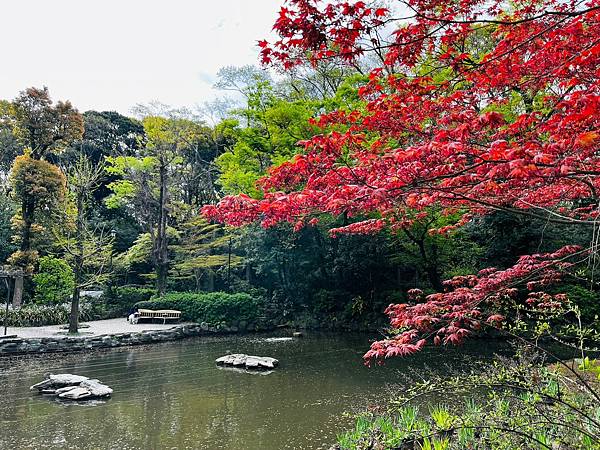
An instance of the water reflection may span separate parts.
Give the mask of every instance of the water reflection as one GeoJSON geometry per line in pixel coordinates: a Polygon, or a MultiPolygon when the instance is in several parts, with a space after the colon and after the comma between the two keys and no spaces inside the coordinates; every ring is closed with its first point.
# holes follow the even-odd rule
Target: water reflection
{"type": "MultiPolygon", "coordinates": [[[[0,448],[155,449],[310,449],[327,448],[350,419],[342,417],[342,413],[378,403],[385,397],[384,385],[399,381],[399,377],[428,366],[442,374],[448,370],[443,363],[455,367],[468,363],[463,352],[431,349],[415,358],[394,361],[384,367],[367,368],[363,366],[361,357],[368,345],[369,335],[314,334],[298,339],[275,340],[258,336],[191,339],[174,343],[63,357],[54,356],[18,361],[0,360],[0,448]],[[41,379],[46,372],[69,372],[99,379],[113,388],[113,396],[108,402],[85,405],[52,401],[30,393],[28,387],[41,379]],[[267,376],[255,376],[242,369],[216,367],[214,360],[228,351],[276,357],[282,365],[267,376]]],[[[491,356],[494,347],[476,343],[465,350],[491,356]]]]}

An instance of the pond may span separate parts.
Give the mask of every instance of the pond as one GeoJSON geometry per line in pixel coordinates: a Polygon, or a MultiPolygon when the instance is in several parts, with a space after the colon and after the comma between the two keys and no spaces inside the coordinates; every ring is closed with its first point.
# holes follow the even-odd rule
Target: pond
{"type": "Polygon", "coordinates": [[[42,448],[47,449],[310,449],[329,448],[339,433],[352,423],[349,413],[384,402],[390,393],[387,389],[407,377],[415,376],[425,367],[440,373],[469,364],[468,355],[492,358],[498,344],[482,341],[474,342],[458,350],[433,348],[407,359],[396,359],[381,367],[368,368],[362,365],[362,357],[373,335],[324,333],[309,333],[305,337],[292,340],[273,340],[271,336],[255,335],[194,338],[176,342],[115,350],[108,352],[0,360],[0,449],[42,448]],[[69,372],[100,379],[114,389],[113,397],[106,402],[86,404],[62,403],[30,392],[28,387],[42,379],[47,372],[60,373],[69,372]],[[214,360],[228,351],[276,357],[282,364],[272,373],[251,374],[216,367],[214,360]]]}

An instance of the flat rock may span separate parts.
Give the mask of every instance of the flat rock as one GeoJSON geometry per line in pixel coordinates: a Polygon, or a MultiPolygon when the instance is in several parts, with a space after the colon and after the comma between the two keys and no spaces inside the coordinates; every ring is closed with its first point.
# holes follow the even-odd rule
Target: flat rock
{"type": "Polygon", "coordinates": [[[74,387],[74,388],[60,394],[57,396],[60,398],[76,400],[89,398],[93,396],[86,388],[80,387],[74,387]]]}
{"type": "Polygon", "coordinates": [[[49,375],[47,379],[30,387],[31,391],[37,389],[40,393],[57,395],[61,399],[77,400],[108,397],[114,392],[109,386],[102,384],[98,379],[90,379],[87,377],[69,374],[60,374],[56,375],[49,375]]]}
{"type": "Polygon", "coordinates": [[[47,379],[30,387],[30,390],[39,389],[37,390],[55,389],[67,386],[72,386],[79,385],[81,382],[90,379],[87,377],[69,374],[59,374],[55,375],[51,374],[47,379]]]}
{"type": "Polygon", "coordinates": [[[275,337],[271,338],[267,338],[266,337],[265,342],[282,342],[291,341],[295,340],[291,337],[275,337]]]}
{"type": "Polygon", "coordinates": [[[103,397],[110,396],[114,391],[108,386],[101,383],[97,380],[86,380],[80,383],[80,387],[84,388],[88,390],[92,396],[97,397],[103,397]]]}
{"type": "Polygon", "coordinates": [[[55,390],[54,392],[58,395],[62,394],[63,393],[67,392],[73,389],[77,388],[77,386],[68,386],[66,387],[60,388],[55,390]]]}
{"type": "Polygon", "coordinates": [[[247,369],[273,369],[278,365],[279,361],[275,358],[255,356],[242,354],[230,354],[216,359],[216,364],[221,365],[237,367],[244,367],[247,369]]]}

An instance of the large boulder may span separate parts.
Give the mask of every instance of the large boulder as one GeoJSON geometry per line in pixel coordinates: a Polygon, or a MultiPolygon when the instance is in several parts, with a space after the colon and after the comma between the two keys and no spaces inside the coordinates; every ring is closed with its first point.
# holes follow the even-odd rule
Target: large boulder
{"type": "Polygon", "coordinates": [[[112,395],[113,391],[110,387],[101,383],[97,380],[86,380],[81,382],[79,386],[88,390],[90,394],[94,397],[106,397],[112,395]]]}
{"type": "Polygon", "coordinates": [[[273,369],[280,363],[277,359],[269,357],[264,357],[241,354],[230,354],[216,359],[216,364],[220,365],[238,367],[244,367],[247,369],[273,369]]]}
{"type": "Polygon", "coordinates": [[[87,377],[70,374],[55,374],[57,375],[50,374],[47,379],[30,387],[30,390],[34,390],[36,389],[40,390],[57,389],[62,387],[79,385],[81,382],[90,379],[87,377]]]}
{"type": "Polygon", "coordinates": [[[109,397],[113,391],[110,387],[105,385],[94,379],[90,379],[87,377],[69,374],[59,374],[55,375],[49,375],[47,379],[30,387],[31,391],[37,389],[40,393],[56,395],[62,399],[78,400],[109,397]]]}

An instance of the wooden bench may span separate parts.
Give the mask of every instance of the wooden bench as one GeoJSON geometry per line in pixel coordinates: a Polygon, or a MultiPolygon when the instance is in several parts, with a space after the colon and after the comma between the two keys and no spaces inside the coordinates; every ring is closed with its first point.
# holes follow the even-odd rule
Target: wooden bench
{"type": "Polygon", "coordinates": [[[157,319],[162,319],[164,325],[166,322],[166,320],[179,320],[181,316],[181,311],[175,310],[159,310],[139,309],[135,315],[137,320],[144,319],[148,319],[152,320],[157,319]]]}

